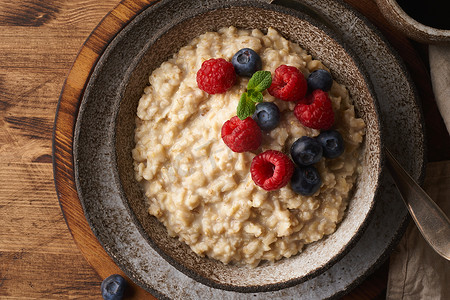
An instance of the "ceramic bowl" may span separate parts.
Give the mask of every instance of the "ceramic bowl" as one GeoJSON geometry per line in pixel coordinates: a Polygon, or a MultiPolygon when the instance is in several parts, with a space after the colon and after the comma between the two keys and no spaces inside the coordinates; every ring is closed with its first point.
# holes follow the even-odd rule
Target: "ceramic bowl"
{"type": "MultiPolygon", "coordinates": [[[[242,292],[259,292],[277,290],[297,284],[320,274],[329,268],[351,249],[363,232],[370,218],[379,189],[382,160],[381,150],[382,138],[378,106],[369,81],[357,58],[335,33],[318,21],[297,11],[259,1],[181,1],[163,1],[143,12],[113,41],[98,64],[104,66],[109,65],[108,69],[96,68],[86,89],[78,118],[75,136],[74,154],[78,193],[84,207],[94,205],[91,199],[84,197],[87,191],[95,197],[119,197],[128,208],[132,219],[148,243],[168,262],[183,273],[206,285],[220,289],[242,292]],[[135,115],[138,101],[147,83],[149,74],[181,47],[200,34],[231,25],[241,28],[258,28],[264,32],[270,25],[291,41],[296,42],[328,67],[337,81],[347,86],[359,116],[364,119],[367,126],[362,162],[362,171],[347,209],[345,217],[333,234],[315,243],[306,246],[303,252],[293,257],[253,268],[226,265],[212,259],[197,256],[188,246],[169,236],[163,225],[148,214],[144,194],[135,179],[131,151],[134,147],[135,115]],[[98,193],[88,179],[92,168],[102,168],[98,172],[105,173],[102,194],[98,193]],[[136,55],[124,73],[118,73],[116,68],[127,54],[130,47],[139,47],[136,55]],[[91,131],[104,131],[105,141],[94,156],[92,150],[99,140],[82,131],[87,128],[91,131]],[[140,45],[130,42],[141,37],[147,37],[140,45]],[[113,64],[106,64],[108,60],[115,60],[113,64]],[[154,14],[154,9],[165,13],[154,14]]],[[[114,238],[101,236],[101,229],[93,228],[99,239],[114,238]]],[[[97,218],[90,214],[88,221],[97,218]]],[[[139,244],[132,250],[139,252],[139,244]]],[[[101,212],[102,208],[96,208],[96,213],[101,212]]]]}
{"type": "MultiPolygon", "coordinates": [[[[393,26],[410,38],[423,43],[446,43],[450,42],[450,30],[431,27],[423,24],[413,18],[405,12],[396,0],[375,0],[381,12],[393,26]]],[[[427,6],[428,4],[422,1],[421,5],[427,6]]],[[[442,9],[445,9],[444,1],[441,1],[443,6],[442,9]]]]}

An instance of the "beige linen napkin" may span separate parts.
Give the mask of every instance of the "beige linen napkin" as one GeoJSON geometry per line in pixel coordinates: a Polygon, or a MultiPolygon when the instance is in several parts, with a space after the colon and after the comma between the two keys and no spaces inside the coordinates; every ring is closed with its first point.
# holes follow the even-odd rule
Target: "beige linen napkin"
{"type": "MultiPolygon", "coordinates": [[[[390,263],[386,298],[390,300],[405,299],[433,299],[450,299],[450,262],[435,253],[423,238],[412,220],[403,238],[390,257],[390,263]]],[[[448,132],[450,132],[450,44],[444,45],[429,45],[430,70],[434,93],[437,105],[446,125],[448,132]]],[[[436,162],[428,164],[424,185],[424,189],[433,200],[437,203],[447,216],[450,216],[450,161],[436,162]]]]}
{"type": "MultiPolygon", "coordinates": [[[[399,244],[392,254],[390,260],[387,294],[386,298],[389,300],[406,299],[410,300],[421,299],[429,300],[442,299],[450,299],[450,262],[435,253],[423,238],[412,220],[404,236],[399,244]]],[[[450,214],[450,161],[443,162],[435,162],[427,164],[427,170],[424,185],[424,189],[433,200],[437,203],[448,217],[450,214]]]]}

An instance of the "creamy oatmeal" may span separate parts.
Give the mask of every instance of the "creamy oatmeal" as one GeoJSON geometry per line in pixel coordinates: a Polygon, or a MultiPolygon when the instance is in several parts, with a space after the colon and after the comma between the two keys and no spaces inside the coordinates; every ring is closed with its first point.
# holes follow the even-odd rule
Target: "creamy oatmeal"
{"type": "Polygon", "coordinates": [[[317,69],[326,67],[297,45],[287,40],[270,27],[266,35],[258,30],[241,30],[231,27],[214,32],[208,32],[196,38],[152,73],[149,79],[149,85],[140,99],[137,111],[135,138],[136,146],[133,150],[134,166],[137,180],[142,183],[149,206],[149,213],[157,218],[165,225],[169,234],[188,244],[194,252],[228,263],[256,266],[262,260],[273,261],[299,253],[304,246],[334,232],[344,215],[350,193],[354,184],[360,167],[359,156],[365,128],[363,120],[355,117],[354,108],[345,87],[334,81],[330,93],[336,120],[333,128],[341,133],[345,142],[345,151],[340,157],[333,159],[323,159],[315,165],[322,178],[322,187],[312,196],[302,196],[293,192],[289,184],[279,190],[268,192],[255,185],[249,171],[252,158],[260,152],[271,149],[288,153],[293,142],[301,136],[318,136],[319,131],[302,126],[292,113],[295,103],[277,100],[264,91],[264,101],[276,101],[282,115],[280,125],[269,133],[263,133],[262,146],[256,152],[234,153],[221,140],[221,128],[224,122],[236,115],[236,107],[241,95],[246,89],[248,78],[238,77],[236,84],[224,94],[209,95],[197,87],[196,74],[203,61],[213,58],[223,58],[229,61],[236,52],[243,48],[251,48],[260,54],[263,64],[263,70],[273,71],[282,64],[298,67],[305,76],[317,69]]]}

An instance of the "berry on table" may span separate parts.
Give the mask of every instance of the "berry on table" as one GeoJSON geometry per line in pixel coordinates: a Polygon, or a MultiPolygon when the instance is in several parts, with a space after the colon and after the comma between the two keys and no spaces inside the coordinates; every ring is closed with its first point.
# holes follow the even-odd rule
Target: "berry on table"
{"type": "Polygon", "coordinates": [[[201,67],[198,71],[196,77],[198,87],[209,94],[213,94],[224,93],[233,86],[236,80],[236,76],[234,68],[232,64],[221,58],[217,59],[213,58],[203,62],[201,67]]]}
{"type": "Polygon", "coordinates": [[[259,154],[253,158],[250,169],[251,175],[254,183],[265,190],[270,191],[279,189],[287,184],[291,178],[294,169],[294,165],[287,155],[275,150],[268,150],[259,154]]]}
{"type": "Polygon", "coordinates": [[[333,81],[331,74],[327,71],[323,69],[319,69],[314,71],[308,76],[307,81],[308,89],[313,90],[319,89],[324,91],[327,92],[331,89],[333,81]]]}
{"type": "Polygon", "coordinates": [[[296,101],[302,99],[305,95],[307,91],[307,84],[306,80],[304,76],[296,67],[284,65],[281,65],[276,69],[273,77],[271,86],[268,89],[269,94],[281,100],[286,101],[296,101]]]}
{"type": "Polygon", "coordinates": [[[235,116],[223,124],[221,131],[221,136],[224,142],[232,151],[240,153],[247,151],[252,151],[258,149],[261,144],[262,139],[262,135],[261,130],[256,122],[251,117],[241,120],[236,116],[235,116]]]}
{"type": "Polygon", "coordinates": [[[123,298],[124,293],[127,283],[125,279],[120,275],[116,274],[114,274],[104,279],[101,285],[101,290],[103,299],[106,300],[119,300],[123,298]]]}
{"type": "Polygon", "coordinates": [[[316,193],[319,189],[322,183],[320,176],[317,170],[314,166],[307,166],[305,167],[296,167],[293,173],[291,180],[291,186],[292,190],[298,194],[306,196],[310,196],[316,193]]]}
{"type": "Polygon", "coordinates": [[[295,141],[292,145],[290,151],[292,159],[298,166],[307,166],[319,162],[322,157],[322,152],[323,152],[321,144],[315,139],[307,136],[303,136],[295,141]]]}
{"type": "Polygon", "coordinates": [[[294,109],[294,113],[296,117],[304,126],[315,129],[329,129],[333,125],[334,121],[334,110],[333,112],[332,104],[327,92],[320,90],[315,90],[310,94],[308,95],[297,104],[294,109]]]}
{"type": "Polygon", "coordinates": [[[262,69],[262,62],[260,56],[253,50],[249,48],[243,48],[236,53],[232,58],[231,63],[233,64],[235,71],[239,76],[250,77],[257,71],[262,69]]]}
{"type": "Polygon", "coordinates": [[[280,121],[280,113],[279,109],[277,105],[271,102],[262,102],[257,104],[255,112],[252,117],[257,123],[261,129],[265,131],[269,131],[277,127],[280,121]]]}
{"type": "Polygon", "coordinates": [[[334,130],[327,130],[329,131],[324,131],[319,134],[316,139],[323,149],[323,156],[327,158],[335,158],[341,155],[344,151],[344,142],[342,136],[338,131],[334,130]]]}

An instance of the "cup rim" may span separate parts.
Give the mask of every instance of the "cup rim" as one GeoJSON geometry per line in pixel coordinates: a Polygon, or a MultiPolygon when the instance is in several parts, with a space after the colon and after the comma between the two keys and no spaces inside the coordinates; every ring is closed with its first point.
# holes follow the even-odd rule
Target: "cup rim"
{"type": "Polygon", "coordinates": [[[435,28],[419,22],[406,13],[397,2],[396,0],[376,0],[377,5],[381,12],[391,25],[402,32],[410,38],[423,43],[441,43],[450,42],[450,30],[435,28]]]}

